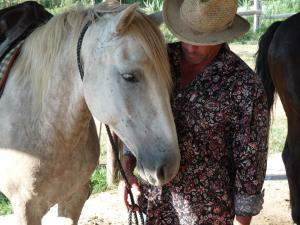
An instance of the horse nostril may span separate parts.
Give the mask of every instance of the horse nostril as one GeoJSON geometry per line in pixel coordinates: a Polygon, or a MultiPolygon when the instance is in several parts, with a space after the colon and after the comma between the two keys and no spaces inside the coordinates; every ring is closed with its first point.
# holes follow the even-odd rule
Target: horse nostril
{"type": "Polygon", "coordinates": [[[158,180],[165,180],[166,178],[165,170],[165,166],[160,166],[157,171],[157,176],[158,180]]]}

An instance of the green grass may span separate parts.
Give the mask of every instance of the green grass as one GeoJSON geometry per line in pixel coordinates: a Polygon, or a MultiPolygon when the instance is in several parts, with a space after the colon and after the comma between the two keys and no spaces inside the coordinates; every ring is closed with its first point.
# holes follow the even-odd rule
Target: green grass
{"type": "Polygon", "coordinates": [[[287,133],[287,119],[285,113],[283,109],[280,101],[278,97],[277,98],[273,111],[269,136],[269,154],[280,152],[282,152],[284,146],[287,133]]]}
{"type": "MultiPolygon", "coordinates": [[[[265,18],[266,17],[273,15],[283,14],[290,13],[295,13],[300,11],[300,1],[298,0],[262,0],[262,10],[264,14],[265,18]]],[[[258,41],[260,37],[273,22],[281,20],[283,20],[286,18],[278,19],[272,19],[266,18],[262,19],[260,27],[258,31],[257,32],[253,32],[253,16],[247,16],[249,17],[245,17],[251,25],[251,27],[249,31],[244,35],[235,41],[235,42],[240,43],[254,43],[258,41]]],[[[239,0],[239,9],[241,9],[244,11],[252,9],[253,4],[253,0],[239,0]]]]}
{"type": "Polygon", "coordinates": [[[114,189],[116,188],[117,184],[114,185],[110,187],[107,185],[106,178],[106,169],[103,167],[98,166],[94,172],[91,179],[92,187],[92,191],[93,195],[95,193],[104,192],[109,190],[114,189]]]}
{"type": "Polygon", "coordinates": [[[8,199],[0,192],[0,216],[2,215],[11,214],[12,212],[12,208],[10,203],[8,199]]]}

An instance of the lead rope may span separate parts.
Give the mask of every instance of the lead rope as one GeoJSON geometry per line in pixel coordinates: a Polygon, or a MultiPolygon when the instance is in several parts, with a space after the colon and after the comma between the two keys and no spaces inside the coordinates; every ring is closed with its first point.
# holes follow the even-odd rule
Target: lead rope
{"type": "Polygon", "coordinates": [[[114,140],[113,139],[110,129],[108,125],[104,125],[106,126],[107,133],[114,152],[115,157],[117,160],[117,164],[119,168],[121,174],[125,182],[127,188],[131,203],[131,206],[129,210],[128,223],[130,225],[132,225],[132,213],[134,216],[134,220],[136,225],[139,225],[137,214],[137,212],[132,209],[137,208],[138,208],[141,224],[144,225],[144,220],[141,208],[135,203],[132,191],[131,190],[131,186],[126,175],[124,170],[121,164],[120,160],[118,156],[118,148],[114,140]]]}
{"type": "MultiPolygon", "coordinates": [[[[115,155],[115,157],[117,160],[117,164],[119,168],[119,170],[125,182],[128,193],[130,197],[131,205],[129,212],[128,221],[129,225],[132,225],[132,214],[134,215],[135,225],[139,225],[138,221],[137,212],[132,209],[134,208],[138,208],[141,224],[144,225],[144,220],[142,212],[140,208],[137,204],[135,204],[134,198],[131,190],[131,186],[126,176],[118,155],[118,150],[117,146],[114,141],[109,127],[108,125],[104,125],[106,126],[107,133],[109,137],[111,145],[115,155]]],[[[91,24],[93,22],[89,21],[88,21],[83,28],[80,34],[77,44],[77,63],[81,79],[83,80],[84,76],[84,73],[83,68],[81,62],[80,55],[83,39],[86,32],[88,28],[91,24]]]]}

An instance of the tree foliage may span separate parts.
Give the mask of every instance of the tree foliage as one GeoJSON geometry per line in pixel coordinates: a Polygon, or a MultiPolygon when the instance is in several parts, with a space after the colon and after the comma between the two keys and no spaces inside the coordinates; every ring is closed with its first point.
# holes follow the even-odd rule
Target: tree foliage
{"type": "MultiPolygon", "coordinates": [[[[72,5],[77,3],[88,4],[93,4],[98,3],[103,1],[101,0],[34,0],[39,3],[45,7],[50,9],[63,7],[72,5]]],[[[0,0],[0,8],[4,8],[21,3],[27,1],[25,0],[0,0]]]]}

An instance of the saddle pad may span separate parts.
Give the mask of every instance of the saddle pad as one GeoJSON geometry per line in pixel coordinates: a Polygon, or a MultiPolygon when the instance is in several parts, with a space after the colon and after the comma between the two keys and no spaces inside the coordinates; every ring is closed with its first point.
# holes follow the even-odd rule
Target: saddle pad
{"type": "Polygon", "coordinates": [[[20,50],[21,47],[24,41],[21,41],[12,49],[8,52],[0,63],[0,99],[4,90],[5,84],[8,77],[10,71],[15,60],[19,54],[20,50]]]}

